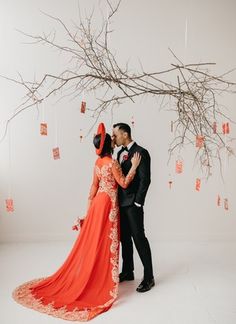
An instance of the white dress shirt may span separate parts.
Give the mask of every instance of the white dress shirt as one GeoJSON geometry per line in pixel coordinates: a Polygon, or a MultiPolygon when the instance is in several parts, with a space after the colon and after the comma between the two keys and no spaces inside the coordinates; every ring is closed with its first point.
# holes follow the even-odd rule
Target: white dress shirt
{"type": "MultiPolygon", "coordinates": [[[[128,152],[127,151],[123,151],[120,155],[119,159],[119,163],[121,164],[123,160],[123,157],[126,155],[128,155],[128,152]]],[[[127,146],[127,149],[130,150],[130,149],[134,143],[134,141],[130,142],[127,146]]]]}

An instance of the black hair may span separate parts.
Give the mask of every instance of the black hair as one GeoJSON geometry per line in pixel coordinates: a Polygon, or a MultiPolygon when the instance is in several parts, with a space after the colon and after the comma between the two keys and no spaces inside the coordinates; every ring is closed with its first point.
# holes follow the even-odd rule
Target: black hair
{"type": "MultiPolygon", "coordinates": [[[[106,134],[104,144],[101,154],[98,156],[102,157],[111,155],[113,153],[113,149],[111,145],[111,137],[107,132],[106,134]]],[[[102,134],[99,134],[95,136],[93,140],[93,143],[96,149],[98,149],[100,147],[101,135],[102,134]]]]}
{"type": "Polygon", "coordinates": [[[113,128],[118,127],[120,131],[121,130],[125,132],[128,133],[129,138],[131,138],[131,129],[129,125],[125,123],[116,123],[118,124],[115,124],[114,123],[113,128]]]}

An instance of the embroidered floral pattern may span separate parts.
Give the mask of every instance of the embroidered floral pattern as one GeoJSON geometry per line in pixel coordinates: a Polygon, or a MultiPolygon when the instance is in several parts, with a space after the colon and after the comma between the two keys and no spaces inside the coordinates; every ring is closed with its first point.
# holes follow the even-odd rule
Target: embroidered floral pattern
{"type": "Polygon", "coordinates": [[[79,309],[76,307],[72,310],[68,310],[66,306],[58,308],[54,307],[54,301],[46,305],[42,301],[43,298],[36,298],[33,294],[31,288],[36,284],[47,278],[48,277],[31,280],[25,283],[16,288],[13,292],[12,295],[15,301],[27,307],[52,316],[72,321],[88,321],[111,306],[114,302],[118,295],[119,273],[118,269],[119,261],[119,213],[117,194],[118,183],[123,186],[127,186],[133,178],[135,173],[130,173],[125,177],[123,176],[119,162],[110,160],[112,161],[101,166],[95,165],[93,183],[90,192],[90,198],[93,199],[95,195],[104,192],[110,197],[112,206],[109,215],[109,220],[111,223],[109,238],[111,240],[110,247],[110,251],[111,255],[110,259],[111,271],[111,279],[114,284],[109,293],[111,297],[105,304],[94,307],[79,309]]]}

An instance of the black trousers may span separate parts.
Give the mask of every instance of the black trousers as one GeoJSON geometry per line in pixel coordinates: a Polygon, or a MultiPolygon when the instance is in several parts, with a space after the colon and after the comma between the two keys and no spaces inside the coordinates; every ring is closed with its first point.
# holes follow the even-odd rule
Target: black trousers
{"type": "Polygon", "coordinates": [[[134,270],[133,251],[133,245],[132,238],[144,268],[144,280],[153,279],[153,272],[151,252],[149,243],[145,235],[144,226],[144,216],[143,207],[138,207],[133,205],[126,207],[120,207],[120,231],[121,229],[120,237],[122,249],[122,257],[123,261],[122,272],[131,272],[134,270]]]}

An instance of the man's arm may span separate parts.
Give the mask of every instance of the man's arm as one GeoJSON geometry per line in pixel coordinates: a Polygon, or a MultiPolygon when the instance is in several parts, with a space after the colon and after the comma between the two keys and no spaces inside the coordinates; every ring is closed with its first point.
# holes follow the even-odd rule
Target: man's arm
{"type": "Polygon", "coordinates": [[[144,205],[144,203],[147,191],[151,182],[151,159],[149,154],[147,150],[143,150],[140,152],[142,159],[141,157],[141,162],[139,166],[136,171],[136,175],[140,178],[139,186],[138,190],[136,194],[135,201],[136,205],[144,205]]]}

